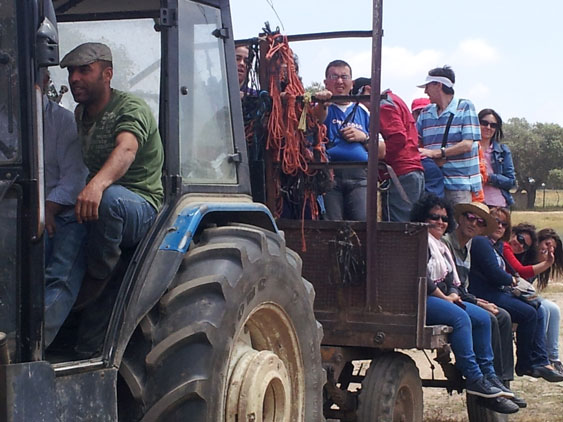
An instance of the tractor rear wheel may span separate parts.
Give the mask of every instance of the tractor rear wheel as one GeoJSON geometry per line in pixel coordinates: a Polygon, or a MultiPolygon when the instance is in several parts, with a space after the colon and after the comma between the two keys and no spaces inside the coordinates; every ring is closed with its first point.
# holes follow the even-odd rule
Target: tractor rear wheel
{"type": "Polygon", "coordinates": [[[206,229],[196,244],[189,249],[174,281],[165,295],[139,325],[129,344],[120,367],[119,398],[119,421],[187,421],[202,422],[233,421],[303,422],[322,420],[322,388],[325,381],[320,359],[320,343],[323,331],[313,314],[314,289],[301,276],[301,261],[298,255],[286,249],[284,240],[279,235],[251,226],[239,225],[206,229]]]}

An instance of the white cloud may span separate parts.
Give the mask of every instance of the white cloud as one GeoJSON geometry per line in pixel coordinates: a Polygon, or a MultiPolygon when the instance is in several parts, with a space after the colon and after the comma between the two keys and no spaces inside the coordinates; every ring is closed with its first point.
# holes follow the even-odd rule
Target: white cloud
{"type": "Polygon", "coordinates": [[[419,52],[414,52],[402,47],[384,47],[382,52],[383,56],[382,60],[383,64],[382,68],[386,75],[392,75],[396,78],[401,77],[415,77],[421,80],[428,70],[436,66],[443,61],[444,53],[436,50],[423,50],[419,52]]]}
{"type": "Polygon", "coordinates": [[[494,47],[488,44],[486,40],[480,39],[465,39],[467,40],[462,40],[453,53],[451,58],[453,63],[458,63],[465,66],[469,65],[474,66],[498,61],[500,55],[494,47]]]}

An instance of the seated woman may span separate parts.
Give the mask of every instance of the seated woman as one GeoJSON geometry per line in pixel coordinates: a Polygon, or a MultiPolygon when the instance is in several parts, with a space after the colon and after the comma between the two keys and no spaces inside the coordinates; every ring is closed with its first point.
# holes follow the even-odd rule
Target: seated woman
{"type": "MultiPolygon", "coordinates": [[[[468,394],[489,398],[514,397],[513,393],[497,378],[493,366],[493,353],[491,345],[491,331],[490,318],[487,312],[478,306],[461,300],[456,287],[460,285],[455,263],[446,245],[440,240],[445,232],[455,229],[454,214],[449,202],[432,194],[427,194],[414,204],[411,213],[411,221],[429,223],[428,243],[429,257],[427,268],[428,293],[427,300],[427,324],[445,324],[454,327],[449,339],[456,359],[456,365],[466,379],[466,389],[468,394]]],[[[518,406],[509,401],[497,399],[495,411],[506,413],[512,413],[518,410],[518,406]]]]}
{"type": "Polygon", "coordinates": [[[471,255],[470,280],[469,291],[477,296],[492,302],[508,311],[512,317],[512,321],[518,324],[517,333],[517,362],[515,370],[518,376],[529,375],[537,378],[541,377],[551,382],[563,381],[563,375],[556,372],[549,362],[545,345],[544,320],[543,311],[517,298],[505,289],[515,283],[513,276],[508,272],[502,250],[510,236],[510,213],[507,209],[497,208],[490,212],[497,220],[499,228],[488,237],[478,236],[472,239],[471,255]]]}
{"type": "MultiPolygon", "coordinates": [[[[540,292],[547,287],[550,277],[563,274],[563,246],[560,238],[556,232],[550,228],[541,229],[537,234],[537,248],[533,248],[533,254],[528,253],[522,256],[518,255],[518,263],[522,262],[523,266],[536,268],[539,264],[552,262],[552,265],[538,274],[534,271],[537,276],[537,288],[540,292]]],[[[558,346],[559,342],[560,310],[559,306],[555,303],[540,296],[541,308],[544,312],[544,317],[546,324],[546,347],[549,360],[553,366],[559,373],[563,373],[563,365],[559,358],[558,346]]],[[[518,229],[519,225],[514,228],[518,229]]],[[[520,268],[516,270],[520,272],[520,268]]]]}

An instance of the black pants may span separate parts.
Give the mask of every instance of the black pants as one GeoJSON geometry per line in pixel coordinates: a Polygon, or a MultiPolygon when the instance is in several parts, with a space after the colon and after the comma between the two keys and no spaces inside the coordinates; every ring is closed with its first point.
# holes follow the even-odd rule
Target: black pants
{"type": "Polygon", "coordinates": [[[509,313],[504,309],[499,307],[499,312],[496,316],[491,313],[491,325],[492,345],[494,356],[494,366],[497,376],[503,381],[510,381],[514,379],[514,359],[513,350],[512,327],[512,321],[509,313]]]}

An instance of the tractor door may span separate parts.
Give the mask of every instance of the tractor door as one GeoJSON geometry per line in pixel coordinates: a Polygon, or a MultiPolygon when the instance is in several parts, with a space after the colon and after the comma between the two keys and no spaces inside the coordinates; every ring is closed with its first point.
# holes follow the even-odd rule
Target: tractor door
{"type": "Polygon", "coordinates": [[[231,21],[225,1],[208,1],[204,4],[188,0],[168,1],[169,10],[177,10],[177,22],[169,22],[168,52],[178,51],[178,55],[168,54],[169,81],[168,86],[170,101],[168,135],[171,139],[179,139],[179,143],[168,145],[167,155],[168,167],[172,172],[175,167],[182,180],[184,193],[241,193],[250,194],[248,167],[239,164],[246,161],[246,147],[242,122],[242,116],[235,63],[231,21]],[[173,82],[176,75],[178,83],[173,82]]]}
{"type": "Polygon", "coordinates": [[[0,331],[7,333],[9,353],[13,362],[41,360],[41,334],[43,295],[43,252],[42,235],[44,223],[43,185],[42,101],[38,81],[39,68],[58,61],[57,35],[52,7],[40,1],[21,2],[14,0],[0,0],[0,252],[0,331]]]}

